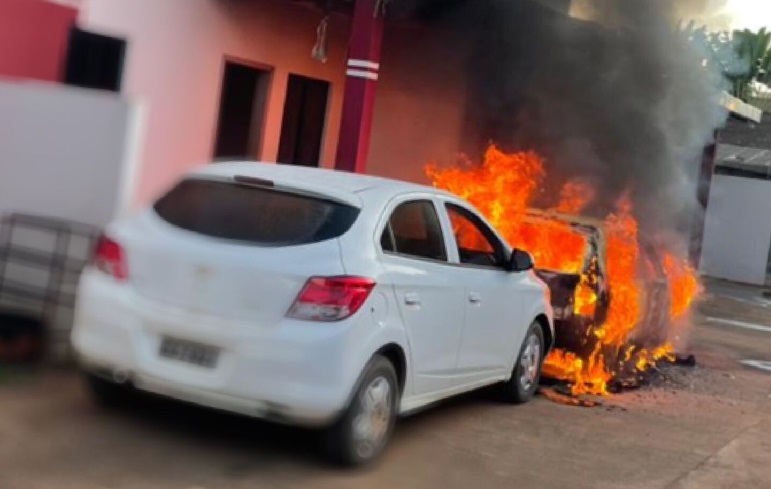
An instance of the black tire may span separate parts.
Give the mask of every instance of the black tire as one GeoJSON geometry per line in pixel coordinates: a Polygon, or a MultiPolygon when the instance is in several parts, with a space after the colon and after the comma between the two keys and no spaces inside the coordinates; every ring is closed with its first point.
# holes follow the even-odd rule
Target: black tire
{"type": "Polygon", "coordinates": [[[103,378],[93,374],[87,373],[85,377],[86,386],[93,400],[102,407],[115,407],[124,405],[130,401],[133,395],[132,388],[127,385],[113,383],[103,378]]]}
{"type": "Polygon", "coordinates": [[[503,401],[515,404],[522,404],[530,401],[538,390],[545,351],[543,331],[539,323],[534,322],[529,329],[520,348],[513,370],[511,378],[500,386],[500,395],[503,401]],[[532,348],[537,345],[538,349],[534,358],[532,348]],[[529,368],[532,364],[534,369],[529,368]],[[530,345],[531,350],[527,350],[530,345]]]}
{"type": "Polygon", "coordinates": [[[348,407],[336,423],[324,432],[324,447],[327,457],[334,463],[347,467],[361,466],[371,463],[381,455],[390,440],[395,424],[400,395],[400,388],[395,369],[391,362],[384,357],[377,355],[371,359],[366,367],[348,407]],[[370,423],[368,427],[370,434],[378,441],[370,441],[361,438],[362,434],[357,434],[355,429],[357,422],[366,423],[361,417],[366,417],[365,397],[368,393],[378,395],[382,393],[382,389],[388,389],[387,400],[377,403],[388,407],[388,411],[372,408],[370,415],[370,423]]]}

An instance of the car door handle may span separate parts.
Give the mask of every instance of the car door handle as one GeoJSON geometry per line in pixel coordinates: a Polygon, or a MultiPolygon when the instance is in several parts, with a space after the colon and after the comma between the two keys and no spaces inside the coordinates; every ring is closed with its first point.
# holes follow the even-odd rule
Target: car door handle
{"type": "Polygon", "coordinates": [[[482,298],[480,294],[476,292],[470,292],[468,298],[469,302],[473,304],[478,304],[481,302],[482,298]]]}
{"type": "Polygon", "coordinates": [[[406,305],[414,306],[418,306],[422,304],[422,302],[419,295],[415,293],[407,293],[404,297],[404,301],[406,305]]]}

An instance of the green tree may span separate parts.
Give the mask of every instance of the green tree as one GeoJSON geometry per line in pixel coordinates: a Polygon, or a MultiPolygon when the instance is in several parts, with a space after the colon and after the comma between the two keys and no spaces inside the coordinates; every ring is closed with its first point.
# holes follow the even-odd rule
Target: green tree
{"type": "Polygon", "coordinates": [[[771,33],[765,27],[756,32],[747,29],[730,32],[710,32],[706,26],[697,27],[695,22],[680,26],[680,32],[690,41],[704,51],[704,58],[705,67],[709,65],[718,66],[730,85],[727,89],[735,96],[745,101],[749,101],[753,96],[752,82],[771,83],[771,33]]]}
{"type": "Polygon", "coordinates": [[[737,55],[746,68],[745,72],[737,75],[729,75],[728,79],[732,82],[734,95],[743,100],[747,101],[753,96],[752,89],[752,82],[759,82],[766,83],[771,82],[771,33],[762,27],[757,33],[747,29],[734,31],[732,38],[737,55]]]}
{"type": "Polygon", "coordinates": [[[696,22],[692,21],[686,24],[681,24],[679,30],[682,35],[701,52],[704,57],[704,67],[711,69],[716,68],[729,80],[747,73],[747,65],[738,55],[731,33],[726,31],[711,32],[706,26],[697,26],[696,22]]]}

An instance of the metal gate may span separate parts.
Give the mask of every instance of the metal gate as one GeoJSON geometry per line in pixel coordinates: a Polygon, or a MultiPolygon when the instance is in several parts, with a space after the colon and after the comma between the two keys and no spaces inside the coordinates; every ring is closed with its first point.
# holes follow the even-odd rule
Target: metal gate
{"type": "Polygon", "coordinates": [[[44,349],[48,360],[65,360],[69,354],[69,334],[72,324],[77,284],[80,274],[90,258],[100,232],[98,227],[72,221],[40,216],[16,213],[4,216],[0,221],[0,309],[6,318],[15,316],[39,322],[43,327],[44,349]]]}

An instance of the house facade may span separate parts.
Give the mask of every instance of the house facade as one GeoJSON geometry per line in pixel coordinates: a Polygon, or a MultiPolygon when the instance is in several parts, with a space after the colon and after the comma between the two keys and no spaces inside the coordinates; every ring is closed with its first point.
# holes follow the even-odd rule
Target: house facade
{"type": "MultiPolygon", "coordinates": [[[[143,108],[139,167],[131,184],[134,205],[146,204],[190,167],[219,159],[234,158],[338,168],[415,181],[426,181],[423,169],[427,162],[455,162],[459,153],[479,150],[479,142],[508,132],[512,120],[486,116],[500,108],[486,106],[491,76],[515,87],[519,81],[497,75],[502,62],[494,56],[497,39],[480,37],[473,26],[490,19],[444,18],[447,2],[420,0],[57,0],[0,0],[0,17],[15,25],[33,26],[52,19],[62,28],[50,33],[48,76],[26,73],[31,78],[59,81],[87,87],[114,90],[143,108]]],[[[567,17],[569,0],[548,0],[543,8],[567,17]]],[[[506,55],[506,66],[524,73],[528,67],[515,65],[515,53],[506,55]]],[[[25,51],[41,40],[32,35],[25,51]]],[[[520,1],[515,4],[543,6],[541,2],[520,1]]]]}
{"type": "Polygon", "coordinates": [[[359,161],[366,161],[366,168],[359,166],[361,172],[421,181],[423,163],[435,159],[452,159],[459,151],[466,99],[462,57],[446,49],[441,32],[414,22],[377,19],[382,29],[382,51],[370,54],[377,60],[350,57],[353,39],[354,8],[326,10],[314,3],[285,0],[87,0],[79,6],[78,25],[84,29],[126,41],[121,91],[144,106],[145,122],[140,172],[135,193],[138,204],[153,198],[189,167],[221,158],[242,158],[334,168],[341,144],[353,145],[359,161]],[[362,142],[357,134],[341,134],[341,126],[351,133],[364,129],[371,138],[362,142]],[[314,58],[311,53],[317,44],[326,52],[325,59],[314,58]],[[375,101],[371,114],[361,114],[361,105],[375,101]],[[350,89],[356,82],[368,86],[350,89]],[[355,90],[368,91],[365,98],[355,90]],[[351,119],[345,126],[344,113],[351,119]]]}
{"type": "MultiPolygon", "coordinates": [[[[562,35],[552,39],[540,38],[540,50],[574,50],[600,34],[596,27],[569,19],[570,1],[518,2],[506,13],[522,20],[515,35],[499,36],[511,23],[510,18],[443,18],[443,2],[424,0],[103,0],[0,0],[0,24],[5,26],[4,35],[16,43],[13,49],[0,50],[0,76],[54,81],[115,91],[141,107],[137,133],[136,166],[126,190],[133,207],[148,203],[191,167],[220,159],[244,159],[345,169],[413,181],[425,181],[424,167],[427,162],[453,163],[459,153],[477,154],[490,137],[506,146],[507,136],[528,125],[518,110],[534,69],[526,59],[539,23],[562,35]],[[45,35],[29,35],[31,25],[46,26],[45,35]],[[486,24],[490,29],[468,28],[486,24]]],[[[705,155],[699,199],[705,208],[711,201],[709,190],[715,154],[711,149],[705,155]]],[[[758,110],[732,99],[723,104],[740,117],[759,120],[758,110]]],[[[704,220],[700,214],[694,227],[693,262],[699,264],[704,220]]],[[[541,79],[562,79],[548,72],[548,65],[540,68],[541,79]]]]}

